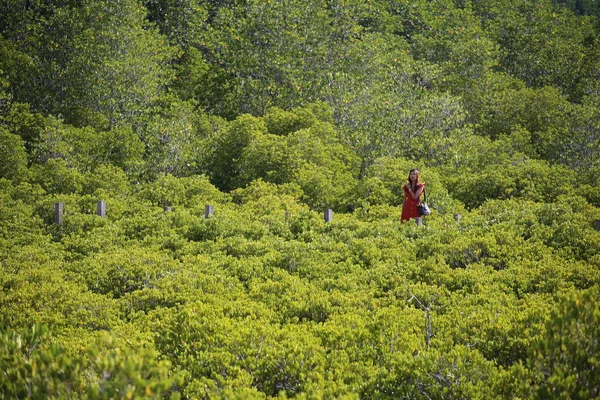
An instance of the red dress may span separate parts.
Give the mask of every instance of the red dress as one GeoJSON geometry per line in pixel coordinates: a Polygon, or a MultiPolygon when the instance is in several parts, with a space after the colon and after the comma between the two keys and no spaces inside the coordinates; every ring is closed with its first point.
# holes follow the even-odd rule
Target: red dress
{"type": "MultiPolygon", "coordinates": [[[[417,200],[412,199],[408,189],[407,185],[404,185],[403,188],[405,196],[402,208],[401,220],[402,222],[410,220],[412,218],[417,218],[421,217],[418,211],[418,206],[420,202],[420,196],[417,200]]],[[[425,184],[420,182],[417,186],[417,192],[420,188],[424,188],[425,184]]]]}

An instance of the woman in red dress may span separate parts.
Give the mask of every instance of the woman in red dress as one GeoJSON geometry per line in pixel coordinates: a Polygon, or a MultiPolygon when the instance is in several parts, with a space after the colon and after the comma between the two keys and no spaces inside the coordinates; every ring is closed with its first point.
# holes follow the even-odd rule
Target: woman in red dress
{"type": "Polygon", "coordinates": [[[404,199],[402,209],[401,222],[405,222],[413,218],[419,218],[418,206],[420,202],[420,197],[425,188],[425,183],[419,182],[419,172],[416,168],[409,171],[408,182],[403,186],[404,194],[404,199]]]}

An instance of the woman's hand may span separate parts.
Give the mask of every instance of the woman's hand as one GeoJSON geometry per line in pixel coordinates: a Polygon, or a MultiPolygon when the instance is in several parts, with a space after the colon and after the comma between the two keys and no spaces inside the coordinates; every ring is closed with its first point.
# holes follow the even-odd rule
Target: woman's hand
{"type": "Polygon", "coordinates": [[[411,188],[407,186],[408,192],[413,200],[417,200],[420,196],[422,193],[424,189],[424,185],[423,185],[419,187],[418,188],[416,192],[413,192],[411,188]]]}

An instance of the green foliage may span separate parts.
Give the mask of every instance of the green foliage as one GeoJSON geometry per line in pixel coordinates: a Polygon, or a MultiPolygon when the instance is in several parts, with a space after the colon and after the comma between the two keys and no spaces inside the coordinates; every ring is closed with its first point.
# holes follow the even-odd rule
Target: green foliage
{"type": "Polygon", "coordinates": [[[249,145],[253,138],[261,135],[266,131],[266,127],[263,121],[249,115],[244,115],[239,117],[229,125],[222,131],[218,132],[213,141],[214,143],[207,156],[206,162],[207,168],[210,172],[211,182],[220,189],[228,191],[238,187],[238,183],[237,178],[241,172],[237,163],[243,152],[245,147],[249,145]]]}
{"type": "Polygon", "coordinates": [[[238,391],[242,388],[251,385],[266,395],[273,396],[282,391],[293,395],[304,391],[319,382],[324,372],[323,357],[323,350],[315,339],[301,326],[288,325],[280,328],[272,325],[265,325],[263,318],[251,315],[237,315],[235,308],[230,311],[226,308],[209,306],[202,304],[193,304],[178,312],[160,316],[179,326],[177,330],[162,331],[160,327],[156,333],[158,346],[165,353],[171,355],[173,362],[188,371],[190,382],[188,396],[220,396],[226,390],[238,391]]]}
{"type": "Polygon", "coordinates": [[[535,342],[526,361],[535,373],[534,398],[546,398],[550,396],[558,398],[587,398],[596,396],[599,384],[597,371],[598,367],[598,331],[600,312],[598,305],[598,285],[585,291],[578,293],[573,293],[566,297],[552,313],[546,323],[546,334],[535,342]]]}
{"type": "Polygon", "coordinates": [[[416,357],[396,357],[392,361],[393,368],[390,374],[381,373],[376,382],[365,391],[364,395],[379,398],[392,398],[401,395],[416,399],[439,398],[451,397],[464,398],[494,397],[489,388],[481,383],[487,380],[494,380],[496,373],[493,366],[484,360],[478,352],[456,346],[457,348],[448,353],[431,353],[420,355],[416,357]]]}
{"type": "Polygon", "coordinates": [[[590,182],[597,182],[600,169],[597,156],[600,152],[600,143],[599,134],[600,126],[598,123],[599,110],[598,106],[600,98],[591,96],[585,99],[583,104],[575,108],[572,126],[572,130],[567,132],[562,131],[553,137],[552,143],[548,146],[551,150],[551,158],[560,162],[579,172],[583,178],[590,182]]]}
{"type": "Polygon", "coordinates": [[[66,274],[60,273],[61,261],[55,259],[54,254],[50,257],[37,253],[40,249],[28,248],[31,253],[28,261],[25,254],[17,254],[8,266],[21,260],[21,265],[16,265],[9,274],[8,267],[5,276],[2,281],[2,285],[7,291],[2,298],[2,311],[1,318],[7,326],[14,327],[28,326],[35,323],[43,323],[53,327],[57,331],[73,328],[80,328],[86,331],[109,330],[118,324],[118,314],[114,304],[105,298],[89,292],[81,284],[81,280],[75,278],[71,280],[66,274]],[[45,269],[32,265],[31,259],[44,263],[45,269]],[[50,267],[59,271],[49,271],[50,267]]]}
{"type": "Polygon", "coordinates": [[[227,202],[229,196],[217,190],[208,180],[205,176],[198,175],[182,178],[177,178],[172,175],[168,175],[162,174],[154,181],[138,185],[136,190],[138,198],[143,201],[148,201],[155,205],[162,206],[182,206],[186,207],[201,206],[206,204],[227,202]]]}
{"type": "MultiPolygon", "coordinates": [[[[177,178],[166,174],[154,182],[129,187],[123,172],[111,166],[115,188],[104,187],[85,173],[81,185],[107,195],[109,218],[95,216],[95,197],[77,193],[50,196],[38,186],[5,184],[3,204],[12,210],[2,218],[8,228],[2,240],[0,318],[12,330],[43,322],[52,329],[53,362],[39,378],[16,378],[15,382],[30,382],[39,390],[64,387],[43,383],[53,379],[54,367],[75,372],[62,376],[74,393],[116,393],[127,389],[151,397],[162,391],[168,395],[234,397],[316,396],[392,398],[402,392],[418,398],[452,396],[504,398],[508,387],[524,396],[558,383],[546,383],[537,365],[530,362],[530,349],[542,342],[552,328],[545,324],[562,293],[579,293],[600,283],[597,265],[598,235],[588,223],[596,208],[573,209],[573,197],[563,196],[554,204],[511,199],[489,201],[471,213],[464,210],[460,225],[441,209],[425,219],[425,225],[399,224],[400,209],[383,198],[364,204],[352,214],[335,213],[333,222],[325,223],[320,212],[311,211],[302,199],[304,192],[296,183],[280,185],[258,180],[225,196],[202,177],[177,178]],[[63,226],[52,226],[51,206],[56,199],[64,202],[67,212],[63,226]],[[96,341],[98,329],[112,331],[114,345],[96,341]],[[173,212],[164,212],[159,206],[166,199],[173,199],[173,212]],[[211,202],[216,213],[205,219],[203,206],[211,202]],[[529,389],[518,383],[525,379],[534,385],[529,389]],[[19,244],[18,251],[8,251],[10,243],[19,244]],[[110,380],[101,371],[111,371],[110,380]]],[[[412,162],[399,159],[380,159],[370,171],[389,194],[406,178],[402,172],[412,162]]],[[[432,203],[452,207],[435,169],[423,168],[422,176],[432,190],[432,203]]],[[[6,370],[14,371],[23,361],[12,360],[6,370]]],[[[2,389],[11,393],[26,385],[2,389]]],[[[560,352],[553,343],[544,350],[560,352]]]]}
{"type": "Polygon", "coordinates": [[[62,158],[53,158],[48,160],[46,164],[36,164],[32,166],[32,181],[40,185],[45,191],[58,194],[81,193],[85,178],[83,174],[77,170],[69,167],[62,158]]]}
{"type": "Polygon", "coordinates": [[[90,290],[95,293],[108,294],[112,297],[117,298],[122,296],[126,293],[152,286],[154,281],[166,275],[173,273],[177,264],[161,253],[153,253],[145,249],[136,249],[131,246],[127,252],[120,251],[91,254],[87,257],[74,263],[68,267],[70,271],[82,277],[90,290]]]}
{"type": "Polygon", "coordinates": [[[224,131],[220,132],[214,137],[211,151],[206,162],[206,168],[212,182],[221,189],[230,190],[248,185],[258,179],[277,184],[297,183],[303,191],[302,201],[314,208],[334,207],[344,209],[348,207],[347,192],[356,184],[355,177],[358,167],[358,158],[340,142],[332,125],[327,122],[320,122],[312,109],[326,118],[327,110],[319,110],[320,104],[315,105],[292,112],[286,112],[274,109],[263,118],[243,116],[232,122],[224,131]],[[267,133],[268,129],[278,134],[267,133]]]}
{"type": "Polygon", "coordinates": [[[32,151],[36,161],[41,164],[53,159],[63,159],[69,167],[78,169],[80,171],[88,171],[93,170],[102,165],[113,165],[131,173],[139,171],[144,149],[143,144],[135,133],[129,127],[117,127],[108,131],[97,131],[90,127],[78,128],[64,124],[60,121],[53,119],[48,119],[43,131],[39,135],[33,146],[32,151]]]}
{"type": "Polygon", "coordinates": [[[365,66],[358,71],[342,74],[331,99],[334,109],[334,119],[341,129],[343,142],[354,150],[361,160],[360,177],[364,176],[365,171],[376,159],[384,156],[401,157],[416,160],[429,158],[436,155],[429,153],[430,143],[445,138],[464,123],[465,115],[461,105],[457,99],[447,93],[443,93],[432,90],[435,80],[439,77],[440,71],[438,67],[432,64],[418,62],[410,58],[406,45],[397,38],[380,35],[372,35],[356,45],[351,54],[353,64],[365,66]],[[378,57],[367,59],[363,58],[382,46],[386,49],[378,57]]]}
{"type": "Polygon", "coordinates": [[[337,140],[330,124],[316,124],[307,130],[301,130],[288,137],[288,147],[297,158],[293,160],[295,167],[292,182],[296,182],[302,189],[304,194],[302,200],[315,209],[335,208],[342,211],[350,205],[349,192],[357,183],[355,178],[358,172],[359,166],[358,158],[337,140]]]}
{"type": "Polygon", "coordinates": [[[123,170],[110,164],[100,165],[86,174],[83,191],[86,193],[95,194],[99,199],[105,196],[125,198],[129,192],[129,182],[127,176],[123,170]]]}
{"type": "Polygon", "coordinates": [[[19,135],[25,141],[26,149],[31,150],[33,143],[37,141],[44,130],[47,123],[46,119],[41,114],[33,112],[28,104],[18,103],[10,103],[7,110],[0,116],[0,120],[7,128],[10,132],[19,135]]]}
{"type": "Polygon", "coordinates": [[[591,15],[600,16],[600,9],[597,3],[593,1],[585,0],[576,1],[570,0],[558,0],[554,2],[559,4],[563,4],[579,14],[586,15],[591,15]]]}
{"type": "Polygon", "coordinates": [[[99,335],[96,345],[86,350],[85,355],[71,356],[49,338],[47,327],[37,324],[19,331],[5,328],[0,337],[0,344],[3,356],[1,360],[5,378],[0,385],[0,393],[7,397],[48,398],[75,397],[114,398],[148,398],[157,399],[171,394],[170,398],[180,398],[178,394],[170,391],[180,380],[169,376],[169,363],[157,360],[155,351],[151,349],[121,349],[110,335],[99,335]]]}
{"type": "Polygon", "coordinates": [[[522,157],[516,157],[512,160],[499,160],[471,173],[446,178],[448,182],[450,193],[465,204],[469,208],[474,208],[479,206],[489,199],[499,199],[522,198],[528,200],[542,202],[554,202],[561,196],[570,196],[575,194],[577,190],[576,182],[569,182],[569,177],[573,172],[559,165],[551,165],[544,161],[529,159],[522,157]]]}
{"type": "Polygon", "coordinates": [[[501,2],[483,3],[478,1],[473,2],[475,13],[483,16],[484,24],[488,26],[489,34],[501,47],[501,66],[507,72],[521,79],[529,86],[539,87],[546,86],[558,86],[566,93],[577,96],[577,86],[580,80],[587,73],[584,60],[593,26],[592,21],[576,16],[570,11],[564,8],[555,8],[550,0],[534,3],[518,0],[509,3],[501,2]],[[533,25],[530,21],[536,21],[533,25]]]}
{"type": "Polygon", "coordinates": [[[181,176],[185,176],[198,171],[200,166],[196,165],[206,157],[206,147],[203,143],[212,133],[211,122],[208,117],[194,110],[194,105],[188,102],[183,102],[176,98],[165,96],[157,105],[158,112],[153,113],[144,129],[144,133],[140,135],[146,149],[146,175],[151,178],[160,173],[166,173],[181,176]]]}
{"type": "Polygon", "coordinates": [[[270,108],[264,118],[268,132],[277,135],[287,135],[298,130],[311,127],[316,124],[317,120],[316,116],[312,113],[310,109],[304,109],[302,108],[296,109],[292,112],[287,112],[278,108],[270,108]]]}
{"type": "Polygon", "coordinates": [[[363,0],[253,0],[43,1],[7,0],[0,3],[0,367],[0,398],[344,398],[590,398],[598,395],[598,288],[600,284],[599,185],[599,42],[597,13],[590,1],[363,0]],[[432,212],[417,223],[399,223],[408,170],[419,168],[432,212]],[[63,203],[62,221],[56,223],[55,203],[63,203]],[[107,216],[96,215],[99,200],[105,201],[107,216]],[[325,221],[323,211],[333,209],[333,220],[325,221]]]}
{"type": "Polygon", "coordinates": [[[289,153],[289,147],[286,142],[279,136],[271,134],[262,134],[252,139],[248,145],[244,149],[238,160],[238,164],[240,168],[239,186],[243,186],[254,180],[261,178],[276,184],[282,184],[291,181],[293,177],[294,161],[292,154],[289,153]]]}
{"type": "MultiPolygon", "coordinates": [[[[264,3],[260,1],[221,3],[211,5],[208,11],[209,17],[202,32],[195,39],[195,44],[205,50],[206,58],[214,66],[208,69],[209,76],[214,76],[228,88],[231,98],[216,96],[211,98],[212,108],[220,111],[229,109],[232,105],[244,114],[263,115],[272,105],[284,109],[300,106],[318,99],[327,89],[327,73],[337,68],[336,59],[346,45],[343,40],[360,31],[355,21],[349,18],[352,8],[341,5],[329,8],[325,1],[311,0],[310,2],[302,1],[264,3]],[[223,104],[223,100],[228,100],[230,104],[223,104]]],[[[214,82],[209,86],[210,94],[215,93],[214,82]]]]}
{"type": "Polygon", "coordinates": [[[101,113],[108,121],[109,127],[139,123],[140,119],[160,96],[163,85],[167,84],[168,74],[166,64],[172,55],[171,49],[156,31],[147,26],[145,19],[146,10],[138,1],[129,1],[122,3],[116,9],[112,4],[101,1],[94,1],[78,7],[66,8],[56,15],[57,22],[65,25],[72,31],[70,40],[58,42],[57,46],[64,46],[72,53],[68,64],[64,65],[66,101],[64,105],[68,109],[73,106],[101,113]]]}
{"type": "Polygon", "coordinates": [[[174,80],[173,86],[180,98],[189,101],[195,101],[204,111],[230,119],[234,119],[238,112],[235,102],[235,93],[233,89],[235,86],[234,78],[221,66],[208,62],[198,49],[191,47],[182,55],[176,69],[176,76],[174,80]]]}
{"type": "Polygon", "coordinates": [[[161,32],[171,40],[177,47],[188,51],[192,49],[198,38],[199,32],[207,18],[207,5],[198,0],[173,1],[167,0],[149,0],[144,3],[148,11],[148,18],[158,26],[161,32]]]}
{"type": "MultiPolygon", "coordinates": [[[[0,217],[1,225],[0,232],[2,237],[8,241],[3,245],[19,246],[41,242],[42,243],[47,240],[46,233],[43,226],[43,220],[36,212],[34,207],[21,199],[3,195],[0,199],[2,206],[0,209],[0,217]]],[[[4,180],[0,180],[3,185],[3,189],[11,186],[10,182],[4,180]]],[[[29,186],[21,189],[35,189],[29,186]]]]}
{"type": "Polygon", "coordinates": [[[18,136],[9,132],[4,128],[0,127],[0,159],[2,160],[0,166],[0,178],[5,178],[15,181],[19,181],[27,172],[27,156],[24,145],[24,141],[18,136]]]}

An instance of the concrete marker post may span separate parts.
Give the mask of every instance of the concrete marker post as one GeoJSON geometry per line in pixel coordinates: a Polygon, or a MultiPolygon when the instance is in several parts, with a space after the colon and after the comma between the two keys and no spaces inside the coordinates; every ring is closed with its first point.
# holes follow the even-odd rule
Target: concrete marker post
{"type": "Polygon", "coordinates": [[[103,218],[107,217],[106,216],[106,202],[102,200],[101,200],[97,202],[97,215],[103,218]]]}
{"type": "Polygon", "coordinates": [[[55,222],[56,224],[61,225],[63,224],[64,206],[63,202],[58,202],[54,204],[54,208],[55,222]]]}

